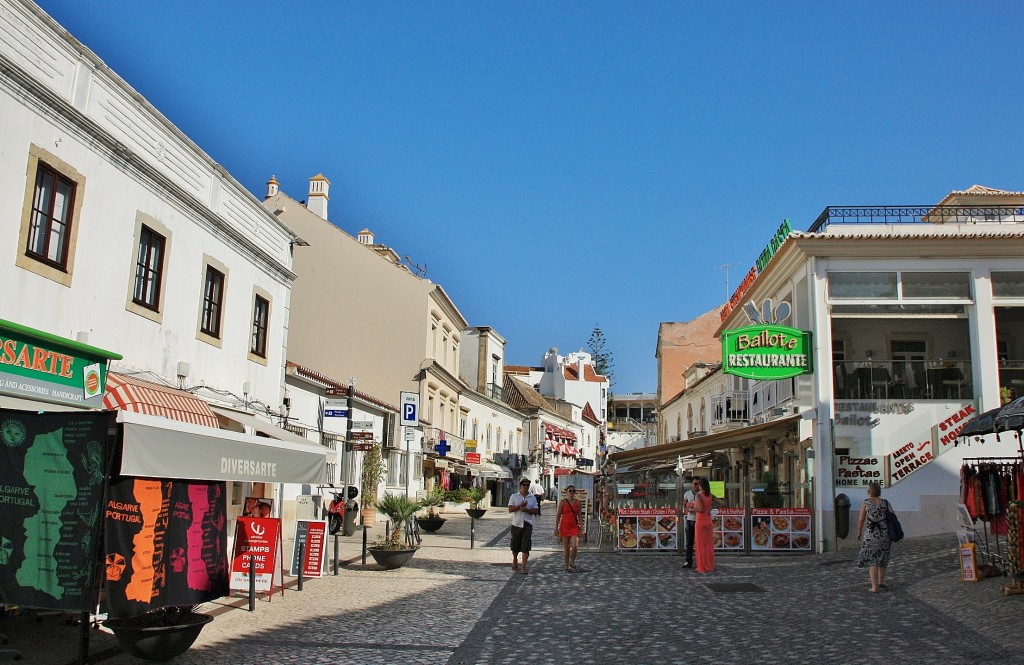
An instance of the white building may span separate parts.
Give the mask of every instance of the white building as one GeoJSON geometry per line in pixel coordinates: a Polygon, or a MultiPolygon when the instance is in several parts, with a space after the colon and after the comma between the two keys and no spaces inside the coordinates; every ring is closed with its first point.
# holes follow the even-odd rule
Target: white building
{"type": "MultiPolygon", "coordinates": [[[[260,450],[259,433],[303,447],[302,441],[271,424],[268,414],[278,418],[282,407],[287,323],[292,282],[291,249],[296,236],[236,181],[102,61],[30,1],[3,0],[0,37],[0,216],[10,222],[0,227],[0,276],[8,293],[2,318],[37,331],[110,350],[123,357],[111,364],[106,405],[242,433],[235,440],[211,430],[206,444],[228,446],[228,440],[249,442],[254,455],[260,450]]],[[[273,496],[276,477],[241,475],[206,480],[229,479],[229,514],[239,515],[245,495],[273,496]]],[[[175,448],[160,452],[168,473],[199,461],[181,452],[197,439],[168,431],[175,448]]],[[[139,415],[132,427],[175,428],[170,420],[139,415]]],[[[1,404],[25,408],[21,397],[6,395],[1,404]]]]}
{"type": "Polygon", "coordinates": [[[939,205],[827,208],[807,232],[776,234],[753,273],[722,311],[718,336],[742,327],[776,322],[811,334],[810,373],[781,380],[753,380],[712,374],[662,407],[662,427],[668,435],[666,444],[614,455],[620,464],[672,464],[678,455],[708,455],[710,479],[724,482],[730,504],[746,508],[766,484],[777,485],[784,508],[813,508],[816,547],[820,550],[853,543],[855,525],[844,538],[836,532],[836,498],[842,494],[852,500],[854,521],[868,482],[879,481],[910,536],[954,531],[962,466],[978,456],[1020,458],[1014,435],[958,441],[957,432],[978,413],[997,408],[1024,389],[1024,275],[1019,258],[1024,250],[1024,194],[976,186],[949,194],[939,205]]]}

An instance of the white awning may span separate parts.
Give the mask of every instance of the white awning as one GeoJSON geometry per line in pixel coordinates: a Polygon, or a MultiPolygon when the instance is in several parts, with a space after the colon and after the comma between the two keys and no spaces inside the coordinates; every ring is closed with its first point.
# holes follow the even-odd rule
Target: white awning
{"type": "Polygon", "coordinates": [[[117,411],[117,421],[123,425],[123,447],[120,474],[130,476],[234,481],[323,484],[328,481],[326,466],[328,449],[311,442],[285,441],[207,427],[129,411],[117,411]]]}
{"type": "MultiPolygon", "coordinates": [[[[259,433],[271,438],[303,445],[318,445],[316,442],[274,425],[250,413],[210,404],[210,409],[218,416],[242,425],[250,427],[259,433]]],[[[328,457],[327,461],[331,463],[338,463],[338,451],[323,447],[323,451],[328,457]]]]}
{"type": "Polygon", "coordinates": [[[473,474],[482,477],[489,478],[510,479],[512,476],[510,471],[507,467],[497,464],[484,462],[480,464],[474,464],[468,465],[473,474]]]}

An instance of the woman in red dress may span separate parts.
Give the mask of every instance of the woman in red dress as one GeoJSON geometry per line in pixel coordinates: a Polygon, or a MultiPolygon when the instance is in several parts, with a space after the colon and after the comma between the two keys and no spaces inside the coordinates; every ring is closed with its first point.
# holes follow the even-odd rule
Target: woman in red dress
{"type": "Polygon", "coordinates": [[[709,482],[706,478],[700,478],[700,490],[695,499],[696,512],[695,535],[695,548],[696,568],[697,572],[709,573],[714,571],[714,549],[713,526],[711,518],[711,512],[713,505],[713,498],[711,494],[709,482]]]}
{"type": "Polygon", "coordinates": [[[563,547],[563,558],[565,573],[578,573],[575,563],[578,550],[578,541],[581,530],[582,517],[580,513],[582,508],[575,497],[575,487],[570,485],[566,490],[566,498],[560,501],[556,510],[556,520],[555,535],[561,539],[563,547]]]}

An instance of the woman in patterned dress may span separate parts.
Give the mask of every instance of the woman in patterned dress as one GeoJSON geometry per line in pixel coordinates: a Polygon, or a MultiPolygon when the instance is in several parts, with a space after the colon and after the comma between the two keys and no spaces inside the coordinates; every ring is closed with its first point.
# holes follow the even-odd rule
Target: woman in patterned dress
{"type": "Polygon", "coordinates": [[[862,504],[857,524],[857,536],[861,543],[858,563],[858,567],[869,566],[869,575],[871,583],[871,593],[890,588],[885,584],[885,574],[890,552],[891,544],[887,526],[886,513],[890,509],[887,501],[880,497],[881,489],[879,482],[871,482],[867,489],[868,496],[862,504]],[[866,524],[868,528],[866,534],[862,533],[866,524]]]}

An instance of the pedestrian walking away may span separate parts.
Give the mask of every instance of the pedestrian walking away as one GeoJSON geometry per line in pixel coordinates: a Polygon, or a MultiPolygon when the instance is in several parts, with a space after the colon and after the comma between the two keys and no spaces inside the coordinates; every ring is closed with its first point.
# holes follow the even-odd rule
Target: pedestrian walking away
{"type": "Polygon", "coordinates": [[[512,514],[511,537],[511,548],[513,556],[512,570],[526,575],[529,555],[532,548],[532,532],[534,515],[538,513],[536,498],[530,492],[530,480],[522,479],[519,484],[519,491],[511,496],[508,505],[508,511],[512,514]],[[520,564],[520,554],[522,559],[520,564]]]}
{"type": "Polygon", "coordinates": [[[713,525],[711,517],[711,511],[713,507],[713,498],[708,480],[704,478],[699,478],[699,491],[695,498],[696,519],[695,524],[695,542],[696,568],[697,572],[706,573],[713,572],[715,564],[714,553],[713,525]]]}
{"type": "Polygon", "coordinates": [[[537,515],[541,515],[541,506],[544,496],[544,489],[538,479],[534,479],[530,484],[529,489],[530,493],[535,497],[537,504],[537,515]]]}
{"type": "Polygon", "coordinates": [[[691,488],[684,493],[684,506],[685,514],[684,525],[685,547],[685,559],[684,568],[692,568],[694,561],[694,546],[696,515],[696,496],[700,489],[699,480],[698,476],[691,479],[691,488]]]}
{"type": "Polygon", "coordinates": [[[578,551],[578,543],[581,532],[581,507],[575,496],[575,487],[571,485],[566,488],[566,498],[559,501],[556,511],[556,520],[555,535],[562,539],[564,568],[567,573],[578,573],[575,563],[578,551]]]}
{"type": "Polygon", "coordinates": [[[889,588],[885,582],[885,577],[891,546],[891,542],[887,525],[887,513],[893,511],[887,500],[881,498],[881,485],[876,482],[870,482],[867,488],[868,497],[864,501],[860,510],[857,528],[857,537],[861,542],[858,560],[858,567],[869,566],[870,591],[874,593],[889,588]],[[867,532],[863,533],[866,524],[868,528],[867,532]]]}

